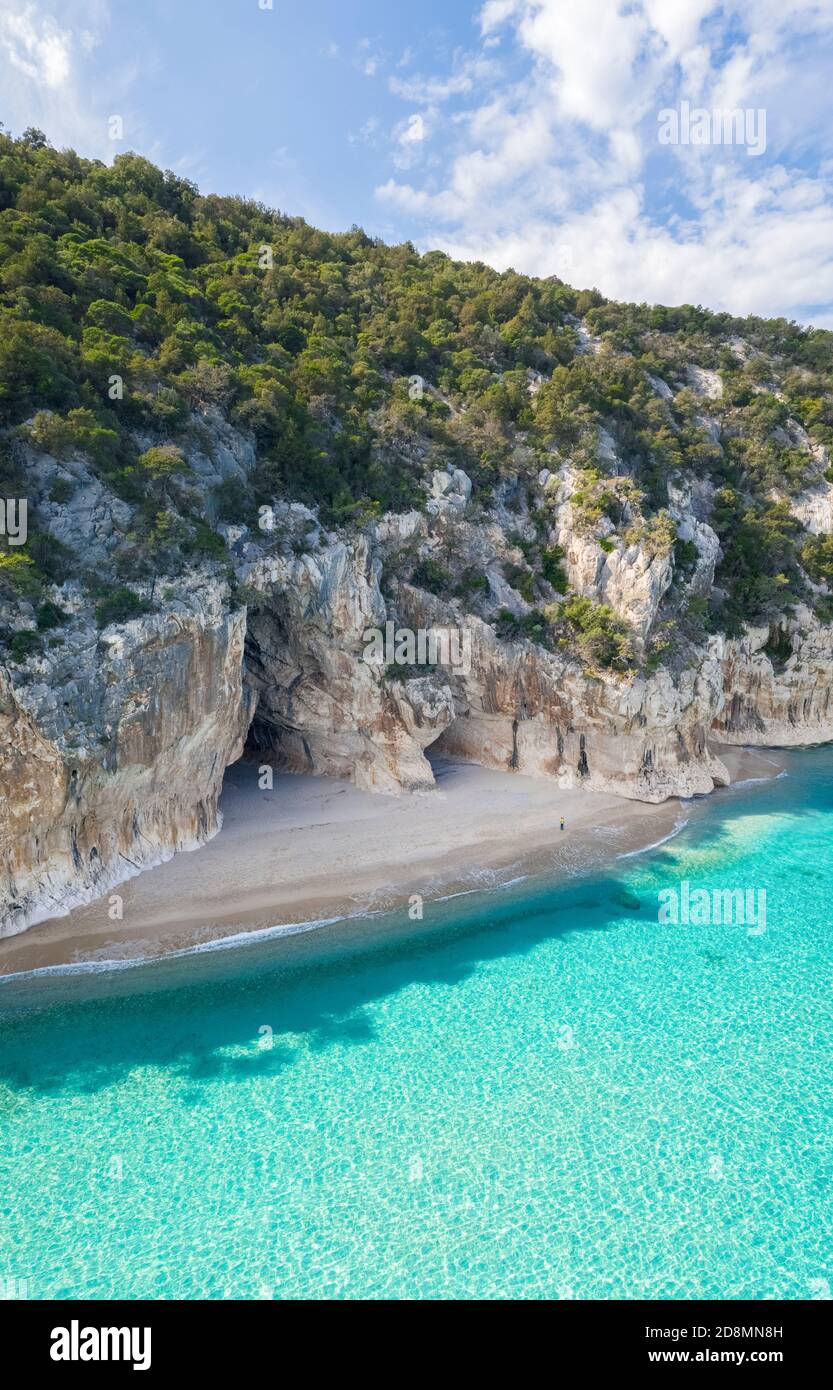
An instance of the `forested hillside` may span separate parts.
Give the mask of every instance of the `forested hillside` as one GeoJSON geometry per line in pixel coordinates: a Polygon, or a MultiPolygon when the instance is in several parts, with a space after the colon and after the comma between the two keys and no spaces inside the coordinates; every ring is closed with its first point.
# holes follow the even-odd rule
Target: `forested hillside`
{"type": "MultiPolygon", "coordinates": [[[[227,563],[220,522],[256,523],[258,507],[282,496],[317,508],[326,528],[360,528],[384,512],[425,508],[433,469],[463,469],[485,511],[502,480],[517,479],[521,488],[568,462],[573,470],[572,522],[610,551],[618,544],[673,549],[678,586],[697,559],[695,546],[679,536],[668,510],[669,481],[703,487],[721,550],[711,594],[678,594],[672,620],[690,637],[772,621],[800,599],[829,621],[833,541],[821,526],[808,530],[794,501],[830,485],[827,449],[833,439],[833,335],[780,320],[740,319],[702,309],[622,305],[562,284],[382,243],[357,228],[336,236],[241,198],[200,195],[194,185],[128,153],[107,166],[52,147],[33,129],[18,139],[0,135],[0,493],[27,496],[26,461],[33,451],[61,461],[78,455],[129,511],[114,540],[113,580],[54,537],[35,508],[27,547],[14,548],[0,535],[0,598],[34,601],[43,631],[61,625],[48,586],[75,576],[106,619],[130,616],[154,603],[141,584],[197,561],[227,563]],[[245,481],[230,477],[206,493],[193,476],[188,452],[213,447],[199,415],[216,409],[256,447],[256,466],[245,481]]],[[[570,591],[544,503],[528,496],[535,532],[518,535],[524,559],[507,578],[530,603],[560,593],[577,632],[594,625],[570,591]]],[[[413,581],[440,593],[446,581],[442,566],[422,564],[413,581]]],[[[70,500],[73,480],[56,478],[50,500],[70,500]]]]}

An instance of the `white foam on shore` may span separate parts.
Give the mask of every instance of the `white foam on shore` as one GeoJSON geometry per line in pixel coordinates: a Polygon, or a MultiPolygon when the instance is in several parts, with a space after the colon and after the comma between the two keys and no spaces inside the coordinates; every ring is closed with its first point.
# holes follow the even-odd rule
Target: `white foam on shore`
{"type": "Polygon", "coordinates": [[[660,847],[677,836],[689,823],[689,816],[679,818],[670,832],[653,843],[634,850],[620,853],[616,856],[617,860],[638,856],[649,852],[660,847]]]}
{"type": "MultiPolygon", "coordinates": [[[[301,922],[281,924],[238,932],[172,951],[124,958],[110,958],[64,963],[0,975],[0,987],[11,982],[37,978],[70,976],[117,972],[166,962],[228,949],[243,948],[262,942],[305,933],[342,922],[373,919],[404,909],[404,903],[377,909],[365,908],[352,913],[301,922]]],[[[508,888],[527,880],[531,875],[521,874],[499,883],[490,882],[429,899],[434,903],[446,902],[461,897],[508,888]]],[[[495,871],[480,871],[489,874],[495,871]]]]}
{"type": "Polygon", "coordinates": [[[753,777],[740,780],[731,784],[730,787],[723,789],[730,792],[739,789],[747,788],[751,786],[763,784],[768,784],[774,781],[782,779],[790,775],[786,769],[783,769],[773,777],[753,777]]]}
{"type": "Polygon", "coordinates": [[[383,913],[362,912],[358,913],[298,923],[281,924],[233,934],[161,954],[140,955],[126,959],[111,958],[50,965],[0,976],[0,988],[8,982],[41,977],[118,972],[123,970],[158,964],[191,956],[225,949],[250,945],[260,941],[299,934],[342,921],[379,915],[383,913]]]}
{"type": "MultiPolygon", "coordinates": [[[[0,989],[6,983],[31,979],[117,972],[229,949],[245,948],[261,942],[305,933],[342,922],[375,918],[401,910],[406,906],[402,903],[373,909],[368,906],[355,912],[331,917],[251,929],[191,945],[174,951],[141,955],[125,959],[112,958],[71,962],[0,975],[0,989]]],[[[499,870],[487,869],[472,872],[474,886],[429,899],[436,903],[452,901],[457,898],[509,888],[529,879],[535,875],[523,873],[502,881],[494,881],[499,870]]],[[[688,815],[679,817],[672,829],[658,840],[642,847],[617,854],[615,860],[627,859],[651,852],[674,838],[689,824],[688,815]]],[[[589,866],[585,864],[567,866],[563,863],[558,866],[566,880],[586,871],[589,866]]],[[[728,790],[776,780],[772,778],[755,778],[733,784],[728,790]]],[[[788,776],[784,769],[777,777],[788,776]]]]}
{"type": "MultiPolygon", "coordinates": [[[[528,880],[531,876],[530,874],[521,874],[508,879],[496,882],[490,881],[471,888],[463,889],[431,899],[432,902],[446,902],[459,898],[485,892],[495,892],[503,890],[528,880]]],[[[494,871],[481,871],[485,877],[494,871]]]]}
{"type": "MultiPolygon", "coordinates": [[[[39,978],[76,976],[114,973],[229,949],[245,948],[261,942],[305,933],[342,922],[371,919],[398,911],[395,904],[376,909],[367,907],[352,913],[300,922],[280,924],[237,932],[167,952],[137,955],[129,958],[109,958],[69,962],[0,975],[0,989],[11,982],[39,978]]],[[[436,903],[448,902],[457,898],[507,889],[530,879],[534,875],[523,873],[499,882],[494,881],[497,869],[473,870],[470,877],[481,880],[470,887],[427,900],[436,903]]],[[[651,845],[624,854],[616,855],[617,859],[647,852],[666,842],[688,823],[684,817],[669,834],[651,845]]],[[[566,879],[586,870],[587,865],[562,865],[560,867],[566,879]]],[[[400,910],[404,908],[404,903],[397,906],[400,910]]]]}

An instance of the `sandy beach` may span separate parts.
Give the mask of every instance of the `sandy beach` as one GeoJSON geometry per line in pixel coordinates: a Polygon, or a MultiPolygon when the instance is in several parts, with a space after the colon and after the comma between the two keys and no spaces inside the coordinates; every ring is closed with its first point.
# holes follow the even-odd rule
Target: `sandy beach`
{"type": "MultiPolygon", "coordinates": [[[[83,961],[100,961],[162,956],[218,937],[285,924],[359,915],[400,905],[416,892],[429,899],[466,888],[494,886],[520,874],[539,871],[573,873],[657,843],[680,825],[685,810],[677,799],[655,806],[607,795],[560,789],[556,783],[466,764],[436,762],[437,788],[421,795],[393,797],[362,792],[346,782],[308,776],[276,775],[272,790],[259,789],[257,766],[242,761],[227,770],[222,799],[224,823],[220,833],[200,850],[182,854],[112,890],[122,898],[123,920],[110,920],[112,894],[0,942],[0,975],[83,961]]],[[[720,753],[734,781],[775,776],[782,768],[776,752],[722,748],[720,753]]]]}

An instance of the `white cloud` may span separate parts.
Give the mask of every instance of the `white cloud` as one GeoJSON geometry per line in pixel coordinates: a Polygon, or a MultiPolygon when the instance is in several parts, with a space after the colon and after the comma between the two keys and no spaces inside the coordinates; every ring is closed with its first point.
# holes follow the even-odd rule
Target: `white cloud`
{"type": "Polygon", "coordinates": [[[357,55],[356,62],[363,75],[369,78],[376,77],[382,67],[387,64],[389,55],[376,47],[370,38],[365,37],[358,42],[357,49],[357,55]]]}
{"type": "Polygon", "coordinates": [[[349,143],[354,144],[360,143],[367,144],[375,144],[377,136],[379,132],[380,123],[377,117],[371,116],[363,124],[357,132],[351,132],[348,136],[349,143]]]}
{"type": "Polygon", "coordinates": [[[476,91],[497,75],[497,67],[488,59],[478,55],[462,55],[458,53],[455,57],[452,71],[447,77],[429,76],[415,76],[407,79],[391,77],[388,85],[392,93],[406,100],[423,104],[439,104],[453,97],[468,94],[476,91]]]}
{"type": "Polygon", "coordinates": [[[519,36],[523,45],[556,73],[553,91],[561,113],[565,116],[599,129],[606,129],[621,122],[623,113],[644,99],[645,83],[637,68],[637,60],[646,54],[651,31],[643,12],[603,0],[564,0],[560,3],[527,4],[519,26],[519,36]]]}
{"type": "Polygon", "coordinates": [[[517,12],[523,0],[487,0],[482,9],[480,17],[481,31],[484,35],[489,35],[495,28],[500,26],[512,15],[517,12]]]}
{"type": "Polygon", "coordinates": [[[7,10],[0,14],[0,37],[8,62],[27,78],[49,89],[60,88],[66,84],[70,75],[72,38],[69,32],[60,28],[50,16],[39,18],[34,7],[30,5],[21,11],[7,10]]]}
{"type": "Polygon", "coordinates": [[[389,82],[393,93],[427,106],[448,103],[439,153],[420,178],[387,179],[376,190],[379,201],[408,221],[408,234],[458,255],[544,275],[553,273],[618,298],[676,303],[687,301],[733,310],[833,320],[816,306],[833,303],[833,188],[818,137],[833,117],[833,99],[825,73],[833,56],[833,4],[821,0],[643,0],[486,0],[479,13],[483,45],[498,35],[512,44],[512,68],[480,50],[455,55],[449,73],[389,82]],[[767,108],[768,156],[752,160],[733,147],[659,146],[657,112],[684,99],[710,106],[767,108]],[[812,89],[810,110],[798,94],[812,89]]]}
{"type": "Polygon", "coordinates": [[[111,70],[97,62],[98,51],[109,24],[109,0],[36,0],[21,4],[0,0],[0,87],[3,93],[3,121],[14,134],[29,126],[41,127],[55,146],[71,146],[86,154],[109,160],[120,150],[140,143],[141,131],[126,109],[129,91],[136,74],[135,62],[111,70]],[[108,118],[120,113],[125,121],[126,142],[116,143],[109,139],[108,118]]]}

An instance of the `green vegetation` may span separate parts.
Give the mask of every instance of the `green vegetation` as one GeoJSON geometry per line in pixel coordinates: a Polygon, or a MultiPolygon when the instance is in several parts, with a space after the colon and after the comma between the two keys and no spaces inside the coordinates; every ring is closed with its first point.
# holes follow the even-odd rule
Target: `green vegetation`
{"type": "Polygon", "coordinates": [[[36,616],[38,631],[46,631],[60,627],[67,622],[67,615],[60,607],[50,600],[45,600],[38,607],[36,616]]]}
{"type": "Polygon", "coordinates": [[[797,542],[803,530],[784,503],[752,503],[736,489],[725,487],[716,494],[712,523],[720,539],[724,554],[719,576],[729,589],[729,599],[719,607],[716,615],[723,629],[730,635],[739,635],[745,622],[767,620],[788,609],[794,600],[804,594],[806,587],[798,567],[797,542]]]}
{"type": "Polygon", "coordinates": [[[95,613],[98,626],[102,628],[113,623],[123,623],[142,615],[149,610],[150,605],[124,586],[115,590],[106,598],[101,600],[96,606],[95,613]]]}
{"type": "Polygon", "coordinates": [[[696,565],[698,558],[698,550],[696,545],[693,541],[677,539],[674,546],[674,557],[676,569],[684,573],[690,572],[696,565]]]}
{"type": "Polygon", "coordinates": [[[801,551],[801,560],[804,567],[811,579],[818,584],[826,584],[833,589],[833,536],[827,535],[813,535],[804,544],[801,551]]]}
{"type": "Polygon", "coordinates": [[[12,660],[18,663],[23,663],[31,656],[39,654],[42,648],[41,638],[35,631],[25,630],[13,634],[7,644],[12,660]]]}
{"type": "Polygon", "coordinates": [[[543,549],[541,557],[541,566],[543,577],[558,593],[563,594],[567,592],[568,582],[566,573],[561,562],[564,557],[564,551],[560,546],[553,544],[543,549]]]}
{"type": "Polygon", "coordinates": [[[479,593],[487,594],[489,590],[489,583],[486,575],[471,567],[467,567],[462,574],[455,591],[457,596],[463,599],[469,598],[479,593]]]}
{"type": "Polygon", "coordinates": [[[417,587],[438,595],[449,592],[453,584],[452,574],[431,557],[426,557],[417,564],[412,572],[410,582],[417,587]]]}
{"type": "Polygon", "coordinates": [[[560,614],[568,626],[583,656],[591,664],[620,671],[624,671],[633,664],[634,656],[631,634],[626,623],[620,619],[609,605],[597,602],[585,597],[574,597],[565,601],[560,608],[560,614]]]}
{"type": "Polygon", "coordinates": [[[0,549],[0,601],[7,599],[37,599],[42,590],[42,579],[31,557],[19,550],[0,549]]]}
{"type": "Polygon", "coordinates": [[[789,634],[775,625],[770,631],[768,641],[763,650],[777,669],[781,669],[792,654],[793,649],[789,634]]]}
{"type": "Polygon", "coordinates": [[[548,618],[544,612],[534,609],[519,618],[511,610],[502,608],[497,616],[495,627],[498,636],[505,640],[528,639],[547,646],[552,646],[552,633],[548,618]]]}
{"type": "MultiPolygon", "coordinates": [[[[249,200],[200,194],[194,185],[132,153],[118,156],[111,167],[51,147],[37,130],[15,140],[0,130],[0,484],[18,496],[23,443],[63,461],[78,458],[132,510],[130,524],[117,534],[112,560],[120,589],[103,599],[82,555],[66,554],[33,515],[25,555],[15,554],[0,536],[0,594],[43,600],[43,586],[74,572],[97,595],[99,622],[137,614],[160,576],[174,577],[188,561],[227,564],[216,522],[254,521],[258,507],[284,496],[316,506],[325,525],[360,528],[388,509],[425,508],[427,479],[434,467],[463,467],[482,506],[501,483],[524,532],[517,542],[526,564],[506,566],[506,577],[532,605],[545,582],[564,595],[569,586],[535,477],[569,459],[580,480],[572,504],[578,528],[598,538],[606,551],[637,541],[656,554],[674,549],[679,588],[697,560],[691,544],[679,541],[668,511],[668,480],[700,482],[717,492],[713,521],[724,549],[711,608],[679,606],[691,632],[775,621],[800,598],[825,611],[828,597],[810,593],[805,575],[821,586],[832,583],[829,545],[810,539],[790,514],[788,499],[804,489],[817,466],[805,442],[833,445],[833,335],[782,320],[740,319],[687,305],[672,308],[607,302],[598,292],[452,260],[440,251],[419,255],[410,243],[389,247],[358,228],[332,235],[249,200]],[[229,479],[207,491],[188,456],[211,451],[209,421],[219,414],[254,440],[257,462],[249,483],[229,479]],[[705,403],[691,385],[691,367],[718,373],[722,395],[705,403]],[[601,340],[596,352],[577,352],[579,319],[601,340]],[[417,374],[433,388],[412,400],[408,383],[417,374]],[[602,430],[613,440],[621,465],[608,464],[602,430]],[[529,368],[545,377],[536,395],[530,392],[529,368]],[[529,541],[524,498],[538,539],[529,541]]],[[[568,634],[588,661],[621,670],[632,661],[628,637],[605,607],[567,598],[556,626],[532,614],[523,630],[568,634]]],[[[412,581],[435,593],[477,596],[487,581],[427,559],[413,569],[412,581]]],[[[70,503],[76,483],[57,477],[48,491],[53,505],[70,503]]]]}
{"type": "Polygon", "coordinates": [[[534,583],[534,575],[527,567],[512,563],[507,563],[503,565],[505,580],[529,603],[533,603],[535,598],[534,583]]]}

